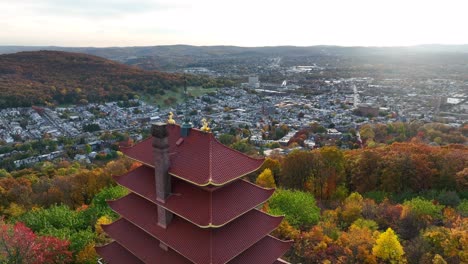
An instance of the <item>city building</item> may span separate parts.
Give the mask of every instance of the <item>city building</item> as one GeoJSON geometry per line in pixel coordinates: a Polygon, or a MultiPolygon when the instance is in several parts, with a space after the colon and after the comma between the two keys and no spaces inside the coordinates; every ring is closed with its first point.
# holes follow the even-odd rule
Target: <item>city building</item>
{"type": "Polygon", "coordinates": [[[379,107],[368,104],[360,104],[357,109],[359,113],[363,116],[374,116],[372,117],[378,116],[379,112],[379,107]]]}
{"type": "Polygon", "coordinates": [[[249,76],[248,79],[248,86],[251,88],[259,88],[260,86],[260,84],[258,76],[249,76]]]}
{"type": "Polygon", "coordinates": [[[157,123],[152,126],[152,137],[130,147],[122,148],[122,152],[130,158],[143,164],[127,174],[115,178],[118,183],[131,191],[128,195],[117,200],[109,202],[110,207],[122,217],[110,225],[106,225],[102,228],[115,242],[96,248],[99,255],[108,263],[194,263],[205,264],[236,263],[254,263],[258,264],[287,263],[279,258],[291,247],[291,241],[282,241],[269,235],[282,221],[283,217],[272,216],[257,209],[273,194],[274,190],[261,188],[241,178],[258,169],[265,160],[252,158],[225,146],[218,142],[212,133],[192,128],[186,122],[182,125],[157,123]]]}

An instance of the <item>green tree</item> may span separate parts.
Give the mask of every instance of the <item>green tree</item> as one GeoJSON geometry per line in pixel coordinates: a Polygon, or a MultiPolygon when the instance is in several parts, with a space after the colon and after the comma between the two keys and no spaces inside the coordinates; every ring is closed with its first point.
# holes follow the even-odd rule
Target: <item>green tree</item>
{"type": "Polygon", "coordinates": [[[70,241],[70,248],[75,254],[82,250],[88,244],[95,240],[96,235],[86,221],[84,216],[84,212],[80,212],[71,210],[65,205],[56,205],[46,209],[42,208],[30,211],[18,218],[21,221],[34,231],[40,234],[57,237],[61,239],[65,239],[70,241]]]}
{"type": "Polygon", "coordinates": [[[318,222],[320,214],[320,209],[316,205],[314,197],[309,193],[298,191],[277,189],[269,201],[269,212],[275,215],[285,215],[286,220],[295,228],[300,228],[304,230],[309,229],[310,227],[318,222]]]}
{"type": "Polygon", "coordinates": [[[91,153],[92,151],[92,147],[88,144],[85,145],[85,150],[87,154],[91,153]]]}
{"type": "Polygon", "coordinates": [[[417,197],[403,203],[406,209],[403,214],[409,213],[413,213],[418,220],[424,220],[430,222],[436,219],[441,219],[442,215],[441,211],[444,206],[435,204],[428,200],[418,197],[417,197]],[[409,212],[405,211],[409,210],[409,212]]]}
{"type": "Polygon", "coordinates": [[[229,134],[221,134],[219,137],[219,141],[223,144],[228,146],[234,143],[235,139],[235,137],[233,135],[229,134]]]}
{"type": "Polygon", "coordinates": [[[457,211],[464,217],[468,217],[468,200],[466,199],[465,199],[460,202],[460,203],[457,207],[457,211]]]}
{"type": "Polygon", "coordinates": [[[0,169],[0,178],[5,177],[11,177],[10,173],[9,173],[4,169],[0,169]]]}
{"type": "Polygon", "coordinates": [[[241,141],[236,142],[230,145],[230,147],[234,149],[243,153],[247,153],[251,151],[252,151],[253,147],[245,140],[241,140],[241,141]]]}

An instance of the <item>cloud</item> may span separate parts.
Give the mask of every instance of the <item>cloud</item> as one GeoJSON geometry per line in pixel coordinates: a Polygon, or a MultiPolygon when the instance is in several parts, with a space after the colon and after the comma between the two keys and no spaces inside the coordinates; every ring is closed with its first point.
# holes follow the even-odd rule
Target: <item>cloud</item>
{"type": "Polygon", "coordinates": [[[438,0],[381,0],[294,0],[282,1],[260,0],[238,0],[232,1],[210,0],[20,0],[0,0],[0,45],[21,45],[107,46],[177,44],[213,45],[217,44],[251,46],[276,45],[309,45],[324,44],[347,45],[409,45],[425,43],[468,43],[468,35],[460,33],[466,31],[468,1],[447,0],[443,4],[438,0]]]}
{"type": "Polygon", "coordinates": [[[46,0],[44,1],[23,1],[24,6],[30,13],[42,16],[74,17],[95,18],[95,19],[138,14],[159,11],[166,11],[170,9],[177,8],[178,6],[167,1],[159,0],[78,0],[46,0]]]}

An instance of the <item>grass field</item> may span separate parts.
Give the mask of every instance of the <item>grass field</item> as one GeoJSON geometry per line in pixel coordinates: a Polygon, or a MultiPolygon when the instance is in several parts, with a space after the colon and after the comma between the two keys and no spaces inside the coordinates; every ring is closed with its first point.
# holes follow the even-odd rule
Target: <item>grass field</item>
{"type": "MultiPolygon", "coordinates": [[[[162,108],[166,108],[177,104],[183,102],[184,98],[184,92],[182,86],[175,91],[166,91],[165,95],[155,95],[147,94],[141,95],[141,99],[150,104],[157,105],[162,108]],[[170,104],[166,103],[170,100],[170,104]]],[[[206,94],[210,92],[214,92],[219,88],[213,88],[191,87],[187,87],[187,91],[190,96],[197,97],[206,94]]]]}

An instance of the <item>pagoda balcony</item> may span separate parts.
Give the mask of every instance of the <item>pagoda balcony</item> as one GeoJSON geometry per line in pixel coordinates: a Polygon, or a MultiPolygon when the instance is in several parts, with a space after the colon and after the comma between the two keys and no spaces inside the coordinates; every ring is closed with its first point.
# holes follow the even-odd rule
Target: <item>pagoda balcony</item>
{"type": "Polygon", "coordinates": [[[127,188],[136,194],[152,202],[165,208],[175,214],[203,228],[210,227],[218,227],[224,225],[238,217],[262,204],[270,198],[274,191],[273,189],[265,189],[244,180],[238,180],[222,187],[199,187],[177,178],[172,177],[172,193],[167,199],[165,203],[161,202],[156,199],[156,190],[154,173],[154,169],[144,165],[139,167],[124,175],[114,177],[117,183],[127,188]]]}
{"type": "MultiPolygon", "coordinates": [[[[208,263],[217,264],[226,263],[232,260],[261,240],[277,227],[284,218],[269,215],[255,209],[251,210],[235,220],[219,228],[201,228],[191,223],[180,217],[174,216],[170,225],[165,229],[161,227],[157,224],[158,220],[157,205],[154,203],[135,194],[131,193],[130,194],[117,200],[108,202],[110,206],[113,210],[124,218],[117,221],[109,225],[108,230],[110,226],[114,225],[118,226],[128,222],[143,230],[172,249],[191,261],[195,263],[203,264],[208,263]]],[[[125,227],[118,227],[119,232],[125,232],[125,227]]],[[[265,256],[270,254],[267,252],[263,252],[265,256]]],[[[112,238],[116,234],[110,234],[112,238]]]]}

